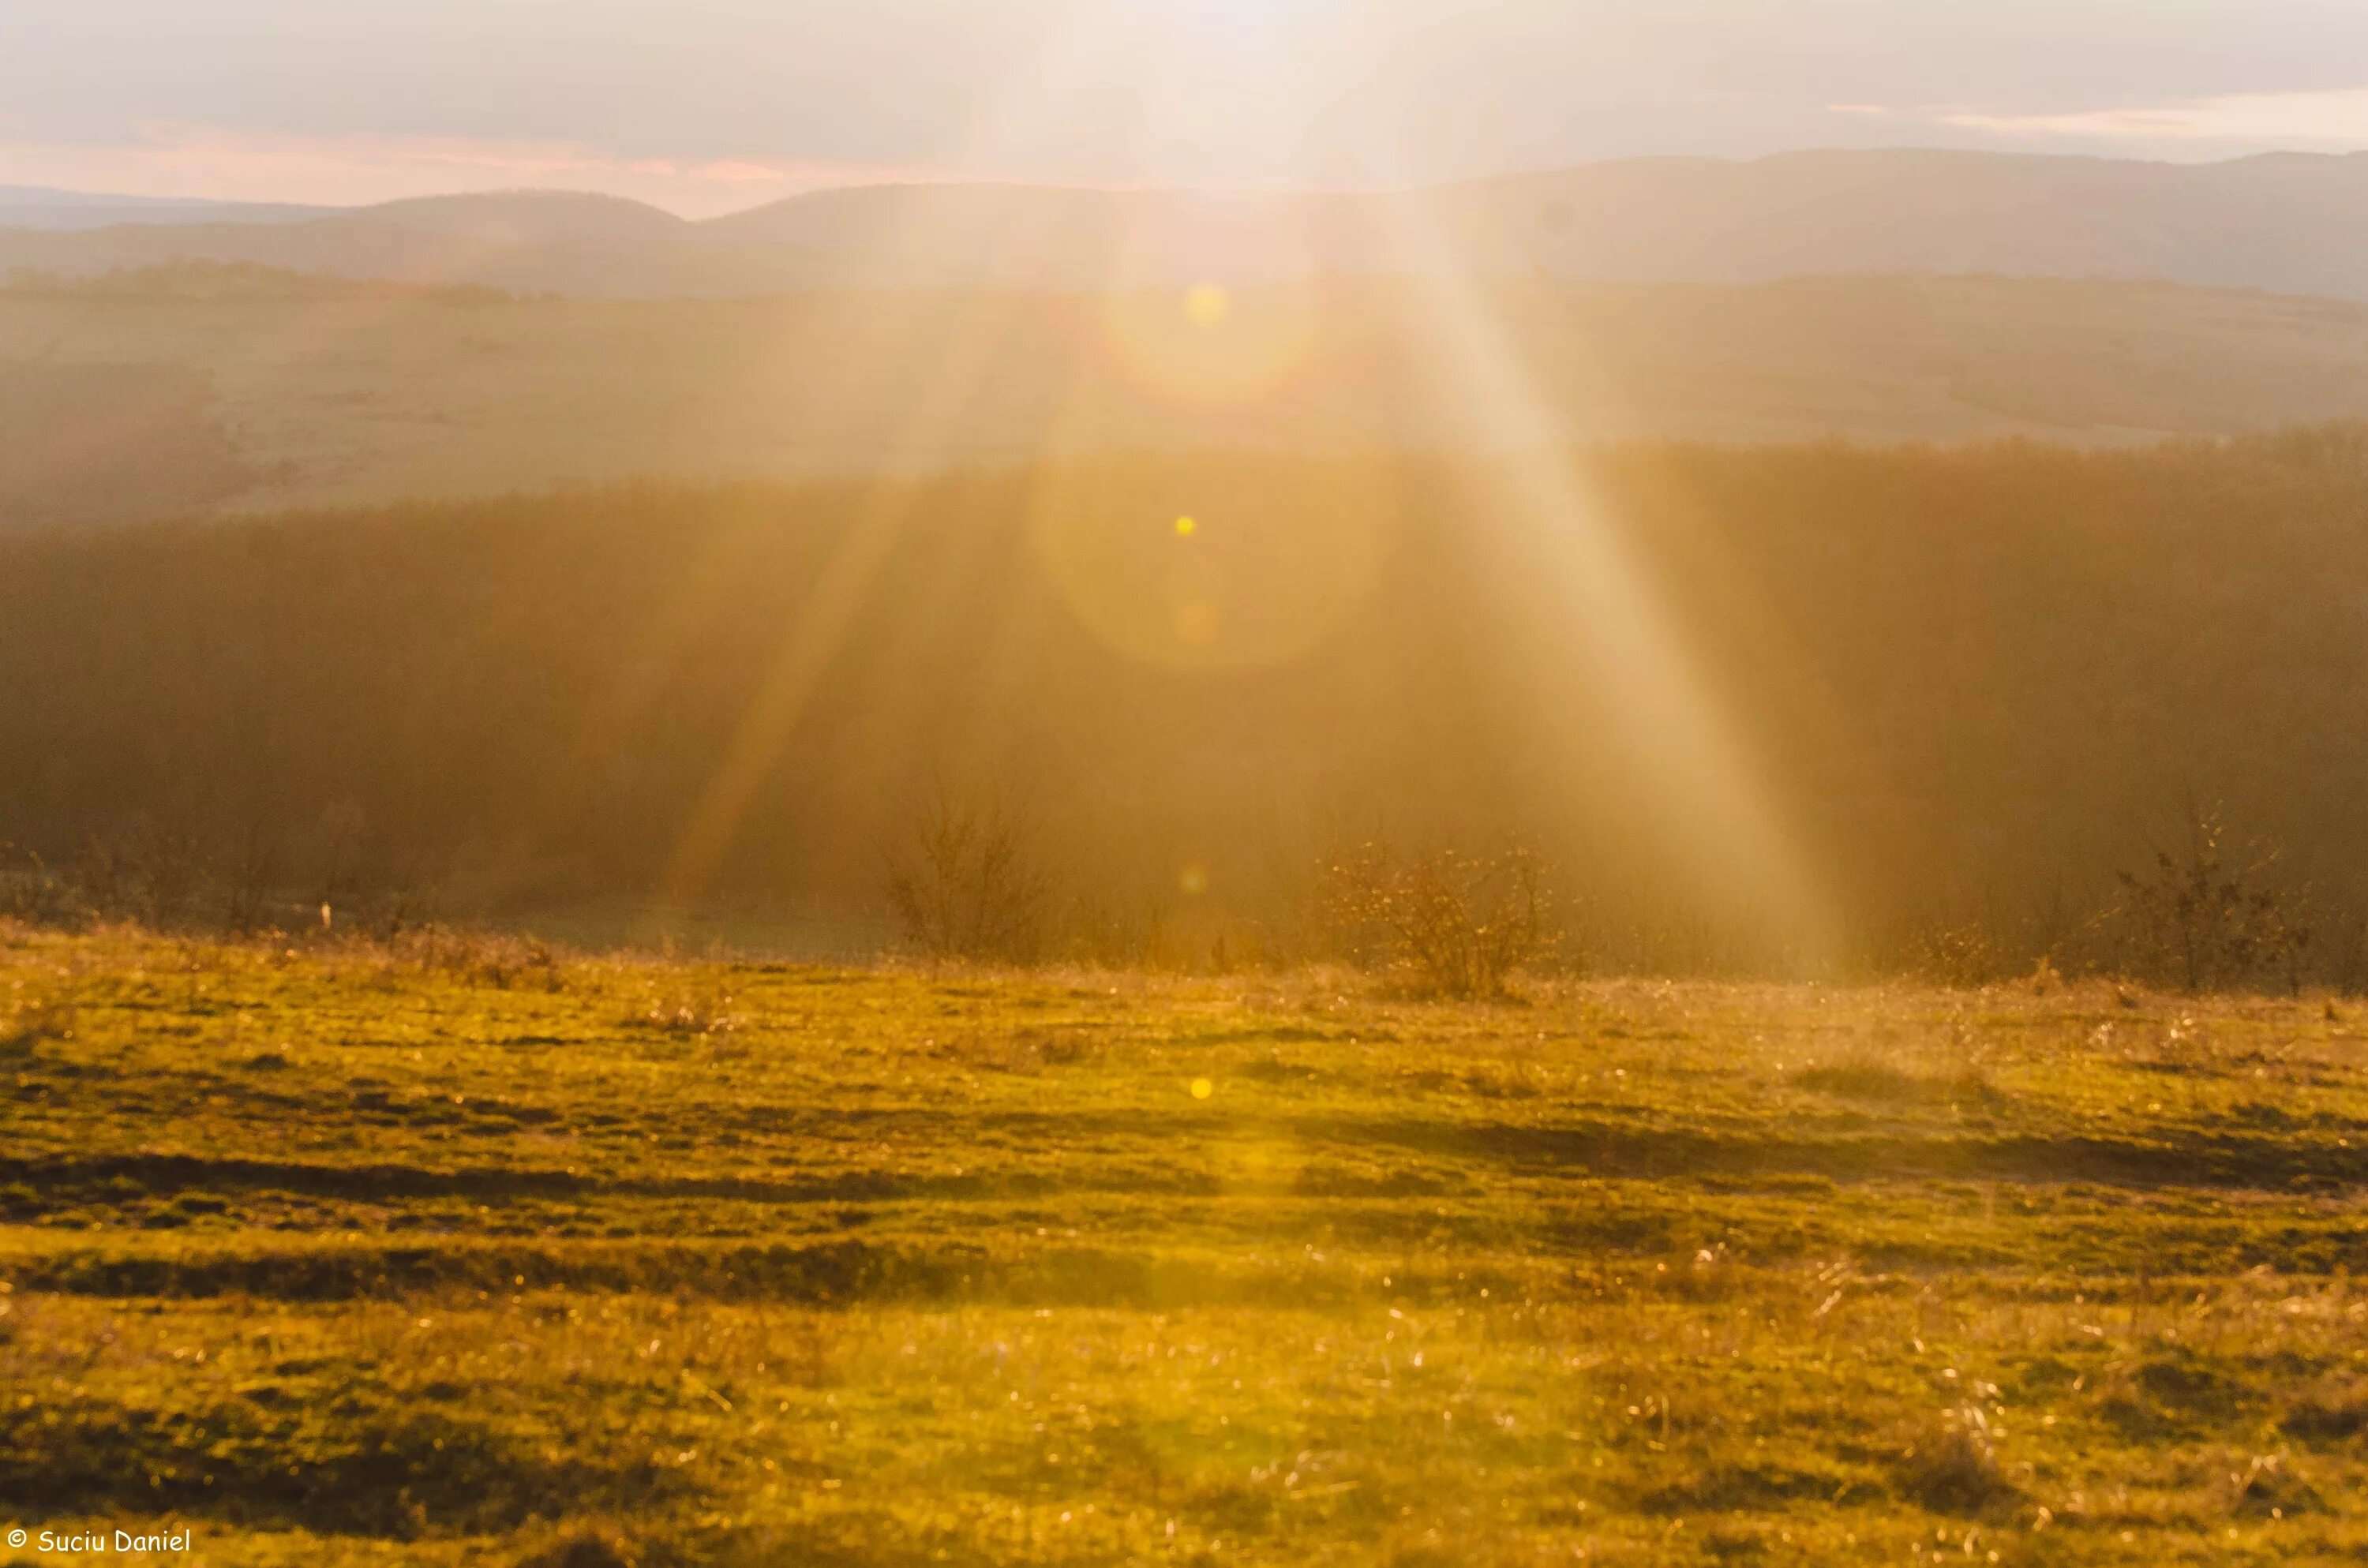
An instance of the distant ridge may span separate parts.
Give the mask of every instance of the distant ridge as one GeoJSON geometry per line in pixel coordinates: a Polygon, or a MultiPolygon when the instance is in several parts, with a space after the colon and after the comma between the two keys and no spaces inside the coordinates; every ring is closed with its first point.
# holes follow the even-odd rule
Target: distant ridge
{"type": "Polygon", "coordinates": [[[408,229],[516,243],[575,243],[673,236],[690,227],[686,221],[659,208],[630,199],[598,193],[531,189],[405,199],[349,210],[345,216],[355,222],[393,224],[408,229]]]}
{"type": "Polygon", "coordinates": [[[226,202],[195,198],[148,197],[65,190],[35,187],[0,186],[0,228],[23,228],[46,231],[79,231],[126,223],[167,225],[192,222],[236,222],[267,223],[301,222],[336,213],[341,209],[297,204],[226,202]]]}
{"type": "Polygon", "coordinates": [[[129,210],[155,209],[218,208],[228,204],[201,199],[142,197],[78,191],[40,187],[0,186],[0,209],[96,207],[129,210]]]}
{"type": "Polygon", "coordinates": [[[2368,155],[2269,154],[2210,165],[1941,151],[1804,152],[1744,162],[1675,157],[1624,160],[1405,193],[1309,195],[1133,191],[974,184],[870,186],[814,192],[700,223],[621,198],[532,191],[431,198],[260,222],[247,209],[42,207],[0,199],[0,264],[75,276],[187,259],[255,264],[341,277],[606,297],[732,296],[824,286],[1008,287],[1071,290],[1404,275],[1451,266],[1480,275],[1646,282],[1751,283],[1803,275],[1924,274],[2135,278],[2368,300],[2368,155]],[[107,226],[28,219],[63,211],[114,214],[107,226]]]}

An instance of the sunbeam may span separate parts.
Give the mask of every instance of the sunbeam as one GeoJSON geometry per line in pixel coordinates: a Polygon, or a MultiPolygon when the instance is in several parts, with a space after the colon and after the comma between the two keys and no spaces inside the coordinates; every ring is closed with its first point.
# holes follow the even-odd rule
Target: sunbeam
{"type": "MultiPolygon", "coordinates": [[[[668,905],[688,906],[708,887],[752,805],[790,741],[880,572],[898,542],[911,500],[911,486],[899,479],[879,480],[793,619],[680,834],[659,882],[660,899],[668,905]]],[[[967,317],[952,344],[911,345],[911,354],[935,359],[935,368],[887,451],[888,460],[928,452],[939,433],[959,426],[968,406],[986,389],[986,376],[1013,324],[1008,312],[989,308],[967,317]]],[[[1023,85],[1013,83],[1004,96],[1002,111],[981,124],[979,135],[991,137],[996,121],[1028,112],[1023,85]]],[[[1044,50],[1044,68],[1057,73],[1071,34],[1054,38],[1044,50]]],[[[878,255],[894,255],[900,236],[894,230],[878,237],[878,255]]],[[[973,238],[989,245],[1000,236],[989,232],[973,238]]]]}
{"type": "Polygon", "coordinates": [[[1562,778],[1577,778],[1590,756],[1607,750],[1652,802],[1664,847],[1692,871],[1691,882],[1727,911],[1789,946],[1811,971],[1831,964],[1839,951],[1834,916],[1792,830],[1773,806],[1767,776],[1740,741],[1713,688],[1671,625],[1656,584],[1589,487],[1523,359],[1480,285],[1411,204],[1393,208],[1395,252],[1414,265],[1400,329],[1421,351],[1435,396],[1452,406],[1452,420],[1498,454],[1463,526],[1473,551],[1497,553],[1523,590],[1505,626],[1530,690],[1537,736],[1559,751],[1562,778]],[[1586,729],[1582,715],[1608,715],[1609,731],[1586,729]]]}

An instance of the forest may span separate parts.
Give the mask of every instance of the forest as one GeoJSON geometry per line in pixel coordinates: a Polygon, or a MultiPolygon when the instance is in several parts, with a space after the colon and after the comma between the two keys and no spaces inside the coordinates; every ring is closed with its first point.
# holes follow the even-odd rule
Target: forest
{"type": "Polygon", "coordinates": [[[827,953],[871,953],[894,941],[894,867],[934,813],[995,831],[1027,873],[1030,952],[1201,966],[1321,955],[1324,869],[1360,846],[1486,858],[1517,845],[1550,869],[1557,960],[1580,967],[1737,973],[2126,964],[2130,885],[2181,867],[2238,899],[2275,900],[2295,981],[2361,984],[2368,814],[2368,426],[2099,451],[2015,442],[1948,447],[1608,445],[1566,455],[1588,502],[1577,520],[1629,562],[1767,819],[1813,881],[1831,933],[1811,950],[1788,911],[1753,901],[1639,756],[1666,717],[1648,680],[1565,625],[1591,612],[1540,585],[1510,458],[1283,457],[1224,449],[797,483],[615,483],[487,499],[0,537],[0,838],[11,843],[11,897],[171,921],[284,926],[324,905],[381,918],[542,918],[635,905],[713,910],[827,953]]]}

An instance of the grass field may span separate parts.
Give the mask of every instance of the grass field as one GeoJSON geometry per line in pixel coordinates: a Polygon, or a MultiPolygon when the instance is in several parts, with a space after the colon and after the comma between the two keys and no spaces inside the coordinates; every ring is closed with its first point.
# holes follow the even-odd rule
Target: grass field
{"type": "Polygon", "coordinates": [[[2193,1002],[2088,983],[1963,992],[1538,983],[1517,1006],[1402,1002],[1344,976],[998,975],[562,956],[500,940],[222,945],[130,933],[0,931],[0,1527],[194,1528],[193,1563],[1274,1563],[2355,1562],[2367,1553],[2368,1248],[2354,1186],[2368,1166],[2368,1009],[2322,1000],[2193,1002]]]}

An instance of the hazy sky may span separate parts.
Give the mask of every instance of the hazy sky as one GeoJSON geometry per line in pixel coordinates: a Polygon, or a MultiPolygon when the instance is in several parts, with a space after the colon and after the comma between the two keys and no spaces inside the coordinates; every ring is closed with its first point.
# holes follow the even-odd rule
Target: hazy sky
{"type": "Polygon", "coordinates": [[[751,205],[818,183],[944,175],[1124,183],[1386,185],[1647,153],[1745,155],[1817,145],[1939,144],[2205,159],[2273,148],[2368,149],[2368,0],[0,0],[0,182],[154,194],[355,202],[439,190],[541,185],[618,190],[696,214],[751,205]]]}

